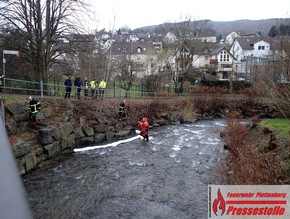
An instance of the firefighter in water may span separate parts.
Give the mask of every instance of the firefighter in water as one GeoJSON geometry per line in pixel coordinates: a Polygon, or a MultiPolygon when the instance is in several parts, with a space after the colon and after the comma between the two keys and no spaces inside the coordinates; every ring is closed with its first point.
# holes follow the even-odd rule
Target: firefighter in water
{"type": "Polygon", "coordinates": [[[149,141],[149,137],[148,133],[149,129],[149,124],[147,120],[147,117],[144,117],[142,121],[138,121],[138,125],[141,130],[141,131],[140,135],[145,139],[143,140],[149,141]]]}
{"type": "Polygon", "coordinates": [[[30,103],[29,101],[29,108],[28,108],[30,111],[30,118],[32,122],[32,125],[35,126],[37,125],[37,114],[41,109],[41,105],[39,101],[30,96],[29,99],[30,103]]]}

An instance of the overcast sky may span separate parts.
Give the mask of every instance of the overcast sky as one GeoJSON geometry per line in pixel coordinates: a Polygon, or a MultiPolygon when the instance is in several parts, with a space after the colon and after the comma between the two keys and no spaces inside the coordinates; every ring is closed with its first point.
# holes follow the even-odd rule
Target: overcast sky
{"type": "Polygon", "coordinates": [[[127,26],[132,29],[145,26],[156,25],[168,22],[179,22],[185,20],[184,18],[189,17],[193,20],[209,19],[213,21],[231,21],[245,19],[256,20],[274,18],[290,18],[290,0],[278,0],[274,1],[258,0],[244,0],[240,1],[228,0],[224,0],[220,1],[216,0],[178,0],[176,1],[164,0],[96,0],[88,0],[91,2],[93,11],[95,11],[95,21],[90,25],[90,29],[100,29],[105,28],[108,30],[113,28],[114,18],[115,16],[115,21],[114,30],[124,26],[127,26]]]}

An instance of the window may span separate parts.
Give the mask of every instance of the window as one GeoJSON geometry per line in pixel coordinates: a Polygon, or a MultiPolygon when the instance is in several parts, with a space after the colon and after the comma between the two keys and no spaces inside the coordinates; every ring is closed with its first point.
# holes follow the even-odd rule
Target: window
{"type": "Polygon", "coordinates": [[[258,46],[258,50],[265,50],[265,46],[258,46]]]}
{"type": "Polygon", "coordinates": [[[205,60],[208,60],[208,56],[205,56],[205,60]]]}
{"type": "Polygon", "coordinates": [[[233,67],[229,64],[221,64],[221,67],[224,68],[230,68],[233,67]]]}
{"type": "Polygon", "coordinates": [[[137,49],[137,53],[141,53],[142,51],[142,50],[139,46],[137,49]]]}
{"type": "Polygon", "coordinates": [[[220,53],[220,61],[222,62],[229,61],[229,54],[227,52],[223,51],[220,53]]]}

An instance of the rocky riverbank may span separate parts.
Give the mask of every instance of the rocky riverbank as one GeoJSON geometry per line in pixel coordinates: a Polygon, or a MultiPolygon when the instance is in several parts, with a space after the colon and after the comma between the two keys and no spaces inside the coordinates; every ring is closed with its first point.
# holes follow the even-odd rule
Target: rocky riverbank
{"type": "Polygon", "coordinates": [[[20,173],[24,174],[35,168],[43,162],[57,157],[62,154],[69,153],[75,148],[91,145],[123,138],[132,134],[132,130],[137,129],[137,121],[141,120],[144,115],[148,117],[151,128],[164,125],[180,122],[180,123],[193,122],[200,119],[217,118],[225,117],[230,112],[237,111],[244,117],[256,116],[273,118],[279,116],[275,108],[258,102],[250,102],[247,100],[228,100],[216,98],[188,98],[186,99],[178,99],[164,100],[160,99],[140,100],[127,100],[126,105],[127,116],[126,120],[118,121],[118,100],[106,100],[102,103],[92,100],[72,100],[40,99],[42,105],[42,109],[38,114],[39,125],[35,128],[31,127],[29,119],[28,106],[28,101],[24,100],[4,100],[5,110],[6,129],[18,164],[20,173]]]}

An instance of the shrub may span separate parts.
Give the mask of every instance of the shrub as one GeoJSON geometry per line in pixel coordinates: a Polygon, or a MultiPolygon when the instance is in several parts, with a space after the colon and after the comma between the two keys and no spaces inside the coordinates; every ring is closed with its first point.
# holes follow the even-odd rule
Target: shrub
{"type": "Polygon", "coordinates": [[[229,150],[229,159],[224,170],[227,174],[227,184],[236,184],[240,185],[245,184],[284,184],[281,179],[285,178],[285,174],[283,173],[283,169],[277,157],[270,153],[264,153],[262,148],[268,147],[269,140],[262,135],[252,135],[251,125],[242,125],[239,121],[239,113],[232,113],[226,119],[227,125],[224,131],[223,140],[224,138],[225,144],[229,150]]]}

